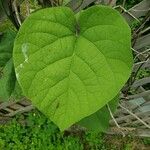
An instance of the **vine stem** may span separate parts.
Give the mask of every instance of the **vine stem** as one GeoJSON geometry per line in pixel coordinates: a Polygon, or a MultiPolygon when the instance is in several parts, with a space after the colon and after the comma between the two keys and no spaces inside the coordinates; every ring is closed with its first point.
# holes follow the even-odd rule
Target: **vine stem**
{"type": "Polygon", "coordinates": [[[113,120],[115,124],[119,129],[123,136],[124,137],[125,137],[125,133],[122,131],[122,127],[118,124],[114,116],[113,115],[113,114],[109,106],[109,104],[107,104],[107,107],[111,117],[113,120]]]}
{"type": "Polygon", "coordinates": [[[28,17],[30,13],[30,5],[28,0],[24,1],[26,2],[26,13],[28,17]]]}
{"type": "MultiPolygon", "coordinates": [[[[143,63],[140,63],[140,65],[136,72],[135,72],[133,80],[131,80],[131,84],[129,85],[132,85],[135,81],[138,73],[140,69],[141,69],[145,62],[147,62],[149,59],[150,55],[148,55],[143,63]]],[[[130,91],[130,88],[129,89],[130,91]]]]}
{"type": "Polygon", "coordinates": [[[81,7],[84,1],[85,0],[81,0],[80,4],[73,10],[75,11],[81,7]]]}
{"type": "Polygon", "coordinates": [[[142,52],[138,52],[138,54],[134,57],[134,61],[137,60],[135,59],[139,57],[137,56],[143,55],[144,57],[144,53],[149,52],[150,50],[150,48],[142,52]]]}
{"type": "Polygon", "coordinates": [[[125,7],[126,0],[123,0],[123,2],[122,6],[125,7]]]}
{"type": "Polygon", "coordinates": [[[16,7],[17,0],[14,0],[13,3],[14,10],[16,15],[16,17],[18,21],[19,25],[21,25],[21,22],[18,11],[17,6],[16,7]]]}

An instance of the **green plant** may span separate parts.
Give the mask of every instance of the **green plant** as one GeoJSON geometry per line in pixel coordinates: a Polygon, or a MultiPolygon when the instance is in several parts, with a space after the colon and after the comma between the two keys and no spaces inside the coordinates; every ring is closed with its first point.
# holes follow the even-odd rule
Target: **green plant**
{"type": "Polygon", "coordinates": [[[148,69],[140,69],[137,75],[136,79],[141,79],[145,77],[149,77],[150,75],[150,70],[148,69]]]}
{"type": "Polygon", "coordinates": [[[104,6],[94,6],[82,11],[76,16],[68,7],[59,7],[49,8],[37,11],[29,16],[24,22],[20,28],[14,43],[13,58],[17,80],[22,89],[24,95],[31,100],[34,105],[51,119],[56,124],[63,130],[76,123],[86,126],[91,129],[105,130],[108,124],[110,116],[107,107],[109,106],[112,111],[115,111],[118,101],[116,96],[130,75],[132,64],[132,56],[130,48],[131,44],[131,32],[129,27],[119,13],[111,8],[104,6]]]}
{"type": "Polygon", "coordinates": [[[10,29],[8,30],[6,30],[0,37],[0,100],[6,100],[16,98],[16,99],[21,96],[21,91],[20,86],[19,86],[17,81],[16,80],[14,68],[13,64],[12,55],[14,41],[16,34],[16,32],[10,29]]]}
{"type": "Polygon", "coordinates": [[[39,112],[38,111],[34,111],[25,115],[25,117],[22,115],[17,116],[8,124],[4,125],[0,125],[0,149],[3,150],[31,150],[72,150],[76,149],[78,150],[82,150],[83,145],[80,142],[78,137],[69,136],[67,137],[63,136],[63,133],[60,133],[60,132],[56,126],[43,115],[39,112]]]}
{"type": "Polygon", "coordinates": [[[93,150],[97,150],[102,149],[100,150],[105,150],[104,142],[103,137],[102,135],[97,133],[98,132],[87,132],[85,135],[85,139],[87,143],[88,146],[93,150]]]}
{"type": "Polygon", "coordinates": [[[126,137],[119,136],[115,135],[106,135],[101,133],[90,131],[86,131],[82,136],[76,133],[74,134],[71,133],[67,135],[63,132],[60,132],[57,126],[52,123],[48,118],[38,111],[34,109],[34,111],[20,115],[15,116],[10,122],[4,125],[0,125],[0,150],[123,150],[131,148],[138,150],[144,149],[148,149],[149,144],[150,146],[149,138],[144,138],[144,139],[133,137],[126,136],[126,137]]]}
{"type": "Polygon", "coordinates": [[[124,150],[132,150],[132,145],[130,144],[126,144],[124,150]]]}
{"type": "Polygon", "coordinates": [[[150,147],[150,138],[148,136],[147,138],[143,138],[143,142],[145,145],[149,145],[150,147]]]}

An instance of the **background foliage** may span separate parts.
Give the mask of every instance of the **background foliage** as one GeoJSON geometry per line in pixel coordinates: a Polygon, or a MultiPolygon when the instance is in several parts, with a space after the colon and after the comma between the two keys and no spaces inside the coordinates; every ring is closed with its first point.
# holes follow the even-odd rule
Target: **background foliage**
{"type": "Polygon", "coordinates": [[[130,136],[125,137],[127,138],[123,138],[120,136],[107,136],[104,134],[99,133],[90,131],[84,132],[79,131],[74,133],[69,131],[61,132],[58,129],[55,125],[51,122],[42,114],[38,111],[32,111],[31,113],[27,113],[23,115],[18,115],[15,117],[13,119],[9,124],[5,125],[0,125],[0,149],[3,150],[84,150],[82,149],[89,150],[137,150],[148,149],[150,142],[150,138],[138,139],[140,138],[134,138],[130,136]]]}

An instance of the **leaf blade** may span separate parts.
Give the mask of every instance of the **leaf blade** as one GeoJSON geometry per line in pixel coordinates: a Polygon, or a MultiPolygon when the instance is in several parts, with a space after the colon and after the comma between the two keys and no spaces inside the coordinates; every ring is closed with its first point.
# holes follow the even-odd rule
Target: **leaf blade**
{"type": "MultiPolygon", "coordinates": [[[[30,16],[27,19],[22,25],[15,41],[14,52],[14,60],[17,77],[25,95],[32,100],[33,104],[45,114],[63,130],[67,128],[72,124],[92,114],[101,108],[112,99],[119,91],[129,76],[131,69],[132,60],[130,48],[130,32],[129,28],[120,15],[110,8],[102,6],[94,6],[80,13],[76,22],[73,12],[69,8],[63,7],[44,9],[34,13],[30,16]],[[115,27],[112,23],[113,27],[107,31],[108,28],[103,26],[97,28],[91,21],[93,20],[88,18],[92,15],[97,17],[95,21],[97,23],[102,22],[99,18],[103,19],[103,16],[107,15],[110,11],[112,15],[118,18],[124,26],[125,32],[117,33],[118,37],[115,37],[112,33],[116,32],[116,26],[120,26],[117,21],[115,27]],[[122,39],[124,40],[117,42],[120,38],[124,34],[128,36],[122,39]],[[119,51],[120,45],[121,45],[121,51],[127,55],[122,56],[119,51]],[[104,40],[108,35],[112,35],[109,40],[104,40]],[[78,21],[80,29],[80,33],[76,27],[78,21]],[[124,62],[127,56],[129,56],[128,62],[124,62]],[[94,30],[98,33],[97,36],[94,36],[94,30]],[[107,53],[112,49],[113,54],[107,53]],[[94,41],[98,39],[98,46],[94,41]],[[83,21],[88,20],[89,25],[83,21]],[[118,47],[115,42],[120,44],[118,47]],[[104,13],[100,15],[99,11],[104,13]],[[92,12],[98,12],[95,14],[92,12]],[[102,45],[103,49],[100,49],[102,45]]],[[[109,27],[112,22],[105,20],[109,27]]]]}

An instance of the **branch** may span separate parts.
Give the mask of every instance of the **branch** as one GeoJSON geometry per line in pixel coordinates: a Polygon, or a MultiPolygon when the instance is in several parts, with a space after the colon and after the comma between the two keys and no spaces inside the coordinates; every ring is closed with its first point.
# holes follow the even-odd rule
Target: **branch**
{"type": "Polygon", "coordinates": [[[138,54],[134,57],[134,61],[137,60],[135,59],[139,57],[137,56],[143,55],[141,56],[146,56],[144,54],[150,51],[150,48],[142,52],[138,52],[138,54]]]}
{"type": "Polygon", "coordinates": [[[138,74],[138,73],[143,66],[149,59],[150,55],[148,55],[145,59],[144,61],[137,63],[135,64],[140,66],[138,68],[136,71],[137,72],[132,72],[130,78],[128,79],[128,83],[127,87],[125,91],[125,97],[127,97],[128,93],[131,88],[131,86],[135,81],[138,74]]]}
{"type": "Polygon", "coordinates": [[[126,0],[123,0],[122,7],[125,7],[126,0]]]}
{"type": "Polygon", "coordinates": [[[28,0],[25,0],[26,6],[26,11],[27,9],[26,13],[27,11],[27,15],[28,17],[30,13],[30,9],[29,2],[28,0]]]}
{"type": "Polygon", "coordinates": [[[111,117],[113,120],[115,124],[118,128],[122,134],[123,136],[124,137],[125,137],[125,133],[122,131],[122,127],[119,125],[114,117],[112,112],[109,106],[109,104],[107,104],[107,107],[111,117]]]}
{"type": "Polygon", "coordinates": [[[133,48],[137,40],[140,35],[141,31],[144,27],[146,23],[150,20],[150,9],[145,17],[142,21],[141,25],[136,29],[132,35],[132,41],[133,39],[132,44],[132,46],[133,48]]]}
{"type": "Polygon", "coordinates": [[[75,11],[80,8],[84,1],[85,0],[81,0],[80,4],[76,7],[74,11],[75,11]]]}
{"type": "Polygon", "coordinates": [[[17,0],[14,0],[13,3],[14,10],[16,15],[17,20],[19,24],[20,26],[21,24],[21,22],[18,11],[16,4],[17,6],[17,0]]]}

